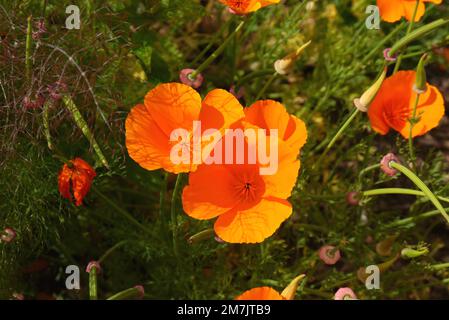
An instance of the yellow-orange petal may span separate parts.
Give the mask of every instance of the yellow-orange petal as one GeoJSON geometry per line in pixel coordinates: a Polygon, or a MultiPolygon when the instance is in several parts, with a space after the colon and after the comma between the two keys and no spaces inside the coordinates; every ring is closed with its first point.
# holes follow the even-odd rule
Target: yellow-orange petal
{"type": "Polygon", "coordinates": [[[170,161],[170,154],[171,146],[169,142],[169,136],[167,136],[153,119],[149,111],[144,105],[141,104],[134,107],[130,112],[125,122],[126,136],[126,147],[131,158],[144,168],[148,170],[154,170],[163,168],[170,172],[176,173],[181,172],[188,172],[190,166],[181,164],[177,166],[170,161]]]}
{"type": "Polygon", "coordinates": [[[256,102],[249,107],[245,109],[245,121],[246,121],[263,129],[267,130],[268,135],[270,129],[277,129],[279,138],[285,141],[294,149],[299,153],[299,151],[303,146],[307,139],[307,132],[306,127],[303,121],[294,116],[289,114],[281,103],[273,100],[262,100],[256,102]]]}
{"type": "Polygon", "coordinates": [[[201,107],[201,97],[194,89],[189,86],[179,83],[165,83],[159,85],[150,91],[148,93],[145,97],[144,102],[146,108],[151,117],[159,127],[165,135],[169,137],[172,131],[179,128],[183,128],[192,131],[193,121],[198,120],[201,107]]]}
{"type": "Polygon", "coordinates": [[[280,293],[270,287],[257,287],[244,292],[244,293],[239,296],[234,299],[236,300],[284,300],[284,299],[280,294],[280,293]]]}
{"type": "Polygon", "coordinates": [[[286,220],[292,213],[292,207],[288,201],[275,198],[264,198],[256,205],[246,210],[239,211],[235,210],[220,215],[216,221],[214,227],[216,234],[223,240],[230,243],[260,243],[270,236],[278,229],[282,222],[286,220]]]}
{"type": "Polygon", "coordinates": [[[202,131],[212,128],[213,129],[221,130],[225,128],[229,128],[232,124],[241,119],[245,116],[242,106],[235,96],[225,90],[219,89],[214,89],[207,94],[202,103],[202,106],[199,118],[201,122],[202,131]]]}
{"type": "Polygon", "coordinates": [[[208,165],[204,164],[199,166],[195,172],[190,173],[189,178],[189,184],[184,188],[182,196],[183,210],[190,216],[197,219],[210,219],[229,211],[236,205],[235,192],[234,187],[235,183],[232,174],[228,170],[226,165],[208,165]]]}
{"type": "MultiPolygon", "coordinates": [[[[416,4],[416,1],[409,1],[405,0],[404,2],[403,0],[404,14],[405,18],[409,21],[413,20],[412,19],[416,4]]],[[[419,21],[421,19],[425,12],[425,7],[424,3],[420,0],[418,7],[415,18],[415,22],[419,21]]]]}
{"type": "Polygon", "coordinates": [[[278,153],[277,170],[275,174],[271,175],[263,175],[261,176],[265,184],[265,192],[264,196],[271,196],[283,199],[289,198],[296,183],[300,167],[300,162],[296,155],[296,151],[284,142],[279,140],[278,143],[278,153]]]}
{"type": "MultiPolygon", "coordinates": [[[[416,115],[419,120],[413,127],[412,132],[412,137],[420,136],[425,134],[437,126],[444,115],[445,110],[443,97],[439,90],[434,86],[427,84],[427,90],[424,94],[420,95],[416,115]]],[[[410,130],[410,122],[407,122],[400,132],[403,137],[407,139],[409,138],[410,130]]],[[[411,115],[415,103],[416,93],[414,93],[410,100],[410,105],[411,115]]]]}

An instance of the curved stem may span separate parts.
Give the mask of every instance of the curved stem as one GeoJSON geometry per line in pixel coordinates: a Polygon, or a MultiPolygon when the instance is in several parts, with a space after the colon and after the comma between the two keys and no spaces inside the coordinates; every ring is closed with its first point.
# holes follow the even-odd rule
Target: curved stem
{"type": "MultiPolygon", "coordinates": [[[[409,35],[413,28],[416,16],[418,9],[419,3],[420,5],[420,0],[416,0],[416,4],[414,10],[411,21],[410,20],[409,25],[406,32],[406,36],[409,35]]],[[[403,53],[401,53],[397,59],[393,73],[395,73],[398,71],[403,58],[403,53]]]]}
{"type": "MultiPolygon", "coordinates": [[[[417,190],[401,188],[384,188],[380,189],[376,189],[364,191],[361,192],[362,196],[373,196],[377,195],[394,194],[412,195],[421,196],[427,196],[424,192],[417,190]]],[[[438,199],[444,202],[448,202],[449,204],[449,199],[444,197],[437,196],[438,199]]]]}
{"type": "Polygon", "coordinates": [[[399,171],[408,177],[429,199],[439,211],[449,224],[449,216],[437,198],[421,179],[414,174],[411,170],[404,166],[396,162],[392,161],[389,164],[390,167],[395,169],[399,171]]]}
{"type": "Polygon", "coordinates": [[[415,159],[415,156],[413,146],[413,136],[412,138],[413,128],[414,126],[417,121],[416,116],[417,108],[419,101],[420,94],[417,94],[416,97],[413,109],[412,118],[409,119],[410,126],[409,133],[409,141],[408,139],[409,145],[409,149],[410,159],[413,163],[415,159]]]}
{"type": "MultiPolygon", "coordinates": [[[[385,224],[385,228],[392,228],[400,226],[409,224],[413,222],[436,216],[440,214],[440,210],[434,210],[420,214],[416,216],[406,218],[395,221],[386,225],[385,224]]],[[[449,211],[449,207],[444,210],[449,211]]]]}
{"type": "Polygon", "coordinates": [[[109,249],[99,258],[98,263],[101,265],[106,258],[110,255],[117,249],[123,245],[128,241],[126,240],[124,240],[119,242],[109,249]]]}
{"type": "Polygon", "coordinates": [[[119,292],[115,294],[108,298],[106,299],[109,300],[121,300],[135,298],[139,297],[142,293],[135,287],[133,287],[119,292]]]}
{"type": "Polygon", "coordinates": [[[202,63],[195,71],[191,73],[190,78],[195,79],[197,75],[206,69],[222,52],[237,32],[242,28],[245,23],[245,20],[242,20],[236,28],[220,46],[202,63]]]}

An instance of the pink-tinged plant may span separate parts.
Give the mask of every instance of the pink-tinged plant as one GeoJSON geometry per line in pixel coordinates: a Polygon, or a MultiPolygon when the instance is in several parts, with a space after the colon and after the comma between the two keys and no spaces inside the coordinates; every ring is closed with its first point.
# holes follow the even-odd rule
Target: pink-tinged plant
{"type": "Polygon", "coordinates": [[[195,78],[191,78],[192,73],[196,70],[187,68],[180,71],[179,78],[181,82],[182,83],[196,89],[197,88],[199,88],[202,84],[204,79],[202,74],[197,74],[195,78]]]}
{"type": "Polygon", "coordinates": [[[395,154],[391,153],[389,153],[383,157],[380,163],[382,171],[389,176],[393,176],[397,174],[399,172],[398,171],[390,166],[390,162],[395,162],[400,163],[399,159],[398,158],[395,154]]]}
{"type": "Polygon", "coordinates": [[[343,288],[339,288],[335,294],[334,299],[335,300],[353,300],[357,299],[357,297],[351,288],[345,287],[343,288]]]}
{"type": "Polygon", "coordinates": [[[322,247],[321,247],[319,251],[319,256],[322,261],[326,264],[329,265],[333,265],[337,263],[341,257],[341,256],[340,252],[338,248],[330,245],[326,245],[322,247]]]}

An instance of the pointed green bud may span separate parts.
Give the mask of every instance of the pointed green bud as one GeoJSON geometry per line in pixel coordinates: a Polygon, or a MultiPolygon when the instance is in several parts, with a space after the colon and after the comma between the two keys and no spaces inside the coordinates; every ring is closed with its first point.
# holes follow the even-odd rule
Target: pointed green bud
{"type": "Polygon", "coordinates": [[[206,229],[188,238],[187,242],[190,244],[194,244],[208,239],[213,239],[213,238],[215,234],[214,229],[206,229]]]}
{"type": "Polygon", "coordinates": [[[418,249],[406,248],[402,249],[401,254],[402,258],[411,259],[424,255],[426,255],[429,253],[429,249],[427,247],[423,247],[418,249]]]}
{"type": "Polygon", "coordinates": [[[354,104],[359,111],[363,112],[367,112],[370,105],[372,103],[381,87],[382,84],[385,79],[387,71],[387,69],[385,66],[382,73],[380,76],[370,88],[363,93],[361,97],[354,100],[354,104]]]}
{"type": "Polygon", "coordinates": [[[426,80],[427,82],[425,67],[428,58],[428,54],[426,53],[420,58],[416,71],[416,76],[415,83],[413,89],[416,93],[421,94],[425,93],[427,91],[427,87],[426,80]]]}

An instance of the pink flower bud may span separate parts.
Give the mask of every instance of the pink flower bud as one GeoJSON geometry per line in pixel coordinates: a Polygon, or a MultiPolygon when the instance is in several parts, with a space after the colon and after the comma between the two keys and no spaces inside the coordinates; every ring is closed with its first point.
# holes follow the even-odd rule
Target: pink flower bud
{"type": "Polygon", "coordinates": [[[193,78],[192,80],[191,75],[195,70],[193,69],[187,69],[189,68],[181,70],[179,77],[180,80],[182,84],[188,85],[195,89],[200,87],[202,84],[204,79],[202,75],[198,73],[194,80],[193,78]]]}
{"type": "Polygon", "coordinates": [[[137,285],[133,287],[138,291],[139,295],[138,298],[141,299],[145,296],[144,295],[145,291],[143,286],[141,285],[137,285]]]}
{"type": "Polygon", "coordinates": [[[380,163],[382,171],[389,176],[393,176],[397,174],[398,172],[397,170],[391,167],[390,166],[390,162],[395,162],[400,163],[399,159],[392,153],[389,153],[383,157],[380,163]]]}
{"type": "Polygon", "coordinates": [[[345,287],[343,288],[339,288],[335,294],[334,299],[335,300],[352,300],[357,299],[356,295],[355,294],[351,288],[345,287]]]}
{"type": "Polygon", "coordinates": [[[9,243],[13,241],[16,237],[16,233],[14,229],[8,227],[3,230],[3,231],[0,238],[1,241],[9,243]]]}
{"type": "Polygon", "coordinates": [[[386,61],[393,62],[397,60],[397,56],[396,54],[392,57],[389,56],[389,54],[391,50],[391,48],[386,48],[383,52],[384,57],[386,61]]]}
{"type": "Polygon", "coordinates": [[[94,267],[96,267],[97,271],[97,273],[99,273],[103,270],[102,269],[99,262],[97,261],[90,261],[87,266],[86,268],[86,272],[89,273],[90,273],[91,269],[94,267]]]}
{"type": "Polygon", "coordinates": [[[339,249],[333,246],[327,245],[324,246],[319,249],[319,256],[322,261],[326,264],[329,265],[333,265],[338,262],[341,257],[339,249]]]}
{"type": "Polygon", "coordinates": [[[12,297],[16,300],[25,300],[25,298],[23,294],[21,293],[14,292],[12,295],[12,297]]]}
{"type": "Polygon", "coordinates": [[[352,206],[358,206],[359,204],[359,193],[354,191],[352,191],[347,193],[346,198],[347,203],[352,206]]]}

